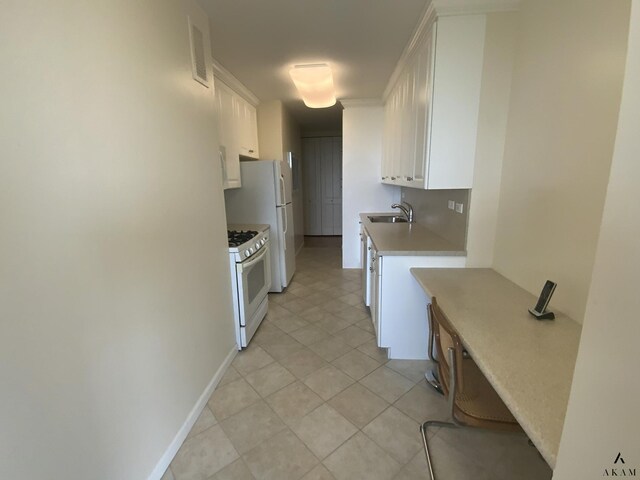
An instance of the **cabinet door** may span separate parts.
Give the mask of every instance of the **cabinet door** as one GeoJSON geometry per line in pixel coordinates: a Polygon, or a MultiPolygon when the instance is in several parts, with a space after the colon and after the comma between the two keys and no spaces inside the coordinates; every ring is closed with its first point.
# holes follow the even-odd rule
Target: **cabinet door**
{"type": "Polygon", "coordinates": [[[370,302],[368,282],[369,278],[369,267],[370,265],[368,252],[370,247],[369,244],[369,238],[365,231],[363,227],[361,227],[360,235],[361,249],[361,263],[362,273],[361,278],[363,299],[365,306],[369,306],[370,302]]]}
{"type": "Polygon", "coordinates": [[[383,257],[378,256],[376,252],[372,251],[371,280],[371,289],[370,308],[372,317],[372,321],[376,337],[376,342],[379,348],[384,346],[384,340],[382,334],[382,301],[383,297],[381,288],[382,284],[382,267],[383,257]]]}
{"type": "Polygon", "coordinates": [[[216,86],[217,102],[219,118],[220,157],[223,173],[223,185],[224,189],[241,187],[239,156],[239,150],[237,140],[237,127],[236,123],[237,113],[237,104],[234,93],[224,83],[217,81],[216,86]]]}
{"type": "Polygon", "coordinates": [[[401,142],[400,136],[401,134],[400,122],[401,118],[400,103],[400,88],[396,85],[387,100],[387,104],[386,109],[389,129],[387,133],[389,138],[388,143],[389,156],[385,166],[385,183],[397,184],[398,175],[398,167],[400,158],[401,142]]]}
{"type": "Polygon", "coordinates": [[[437,40],[434,71],[432,103],[430,107],[432,120],[428,159],[427,189],[463,189],[472,188],[477,139],[478,119],[483,71],[486,15],[461,15],[459,16],[442,17],[437,20],[437,40]]]}
{"type": "Polygon", "coordinates": [[[376,274],[376,264],[378,260],[375,250],[371,249],[369,252],[369,279],[367,283],[369,290],[370,311],[373,324],[376,334],[377,343],[379,347],[380,345],[379,329],[377,328],[379,316],[378,305],[379,290],[376,286],[377,275],[376,274]]]}
{"type": "Polygon", "coordinates": [[[417,119],[416,112],[417,108],[418,72],[420,66],[415,57],[413,61],[408,65],[404,81],[404,92],[403,115],[402,127],[403,131],[402,139],[402,168],[400,172],[403,185],[410,185],[413,180],[416,160],[417,128],[417,119]]]}
{"type": "Polygon", "coordinates": [[[245,156],[249,156],[254,158],[258,158],[257,139],[257,116],[255,108],[241,97],[237,97],[238,107],[238,126],[240,153],[245,156]]]}
{"type": "Polygon", "coordinates": [[[381,169],[381,181],[384,183],[389,183],[392,169],[391,164],[393,156],[393,118],[392,105],[393,91],[385,102],[384,111],[383,145],[383,155],[381,169]]]}
{"type": "Polygon", "coordinates": [[[255,158],[259,158],[258,141],[257,114],[256,107],[247,103],[247,119],[248,125],[249,151],[249,155],[255,158]]]}
{"type": "Polygon", "coordinates": [[[428,169],[429,152],[431,133],[431,109],[433,93],[434,69],[434,52],[437,24],[434,23],[431,29],[425,37],[424,42],[419,49],[415,60],[416,78],[415,112],[416,124],[416,153],[411,186],[419,188],[426,188],[426,173],[428,169]]]}

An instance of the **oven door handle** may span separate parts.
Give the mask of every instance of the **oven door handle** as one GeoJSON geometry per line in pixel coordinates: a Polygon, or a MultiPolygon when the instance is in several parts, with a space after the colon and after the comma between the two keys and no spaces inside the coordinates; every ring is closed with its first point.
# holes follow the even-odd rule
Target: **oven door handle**
{"type": "Polygon", "coordinates": [[[270,247],[266,246],[263,249],[261,254],[254,259],[252,259],[249,261],[238,264],[238,268],[239,272],[243,272],[246,269],[260,262],[265,256],[268,252],[270,247]]]}

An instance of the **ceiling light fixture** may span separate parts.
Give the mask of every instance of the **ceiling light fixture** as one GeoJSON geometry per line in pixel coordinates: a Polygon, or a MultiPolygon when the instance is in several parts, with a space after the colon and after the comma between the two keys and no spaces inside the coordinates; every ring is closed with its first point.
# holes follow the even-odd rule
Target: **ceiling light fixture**
{"type": "Polygon", "coordinates": [[[324,108],[332,106],[336,104],[336,100],[331,69],[327,64],[307,64],[303,65],[295,65],[289,72],[292,79],[296,87],[300,93],[306,106],[310,108],[324,108]]]}

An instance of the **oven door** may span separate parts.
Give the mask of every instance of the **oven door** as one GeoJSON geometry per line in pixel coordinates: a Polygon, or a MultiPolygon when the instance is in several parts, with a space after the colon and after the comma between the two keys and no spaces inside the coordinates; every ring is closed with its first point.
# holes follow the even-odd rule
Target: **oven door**
{"type": "Polygon", "coordinates": [[[267,244],[261,249],[259,253],[241,263],[236,265],[236,270],[238,289],[238,296],[240,315],[240,326],[246,326],[258,309],[261,303],[267,295],[271,285],[270,257],[269,252],[269,245],[267,244]]]}

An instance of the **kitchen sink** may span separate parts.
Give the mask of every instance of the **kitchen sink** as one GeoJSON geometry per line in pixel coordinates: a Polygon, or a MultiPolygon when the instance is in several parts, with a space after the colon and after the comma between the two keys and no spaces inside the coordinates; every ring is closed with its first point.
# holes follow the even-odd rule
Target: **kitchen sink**
{"type": "Polygon", "coordinates": [[[373,223],[407,223],[407,219],[401,216],[393,215],[381,215],[377,216],[368,216],[368,219],[373,223]]]}

